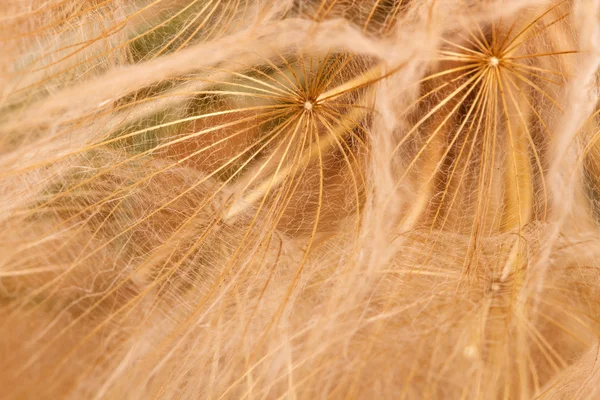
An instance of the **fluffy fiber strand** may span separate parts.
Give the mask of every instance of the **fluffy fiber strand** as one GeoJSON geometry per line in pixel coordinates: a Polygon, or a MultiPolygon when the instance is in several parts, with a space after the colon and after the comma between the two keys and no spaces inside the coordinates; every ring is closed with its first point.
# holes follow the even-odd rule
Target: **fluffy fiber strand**
{"type": "Polygon", "coordinates": [[[0,399],[600,399],[600,1],[590,0],[2,0],[0,12],[0,399]]]}

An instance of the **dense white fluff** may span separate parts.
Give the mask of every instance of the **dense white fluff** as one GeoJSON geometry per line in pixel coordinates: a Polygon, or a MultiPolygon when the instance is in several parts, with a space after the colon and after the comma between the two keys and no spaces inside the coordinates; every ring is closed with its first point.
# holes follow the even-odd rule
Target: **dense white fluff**
{"type": "Polygon", "coordinates": [[[0,384],[3,398],[94,399],[396,398],[415,399],[587,399],[598,397],[600,333],[600,150],[596,88],[600,56],[599,2],[595,0],[365,0],[11,0],[0,3],[0,384]]]}

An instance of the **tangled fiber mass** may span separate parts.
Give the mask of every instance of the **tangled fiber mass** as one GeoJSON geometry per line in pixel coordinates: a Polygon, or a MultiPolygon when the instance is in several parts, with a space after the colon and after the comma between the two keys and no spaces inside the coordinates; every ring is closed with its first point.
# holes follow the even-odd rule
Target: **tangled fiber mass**
{"type": "Polygon", "coordinates": [[[600,399],[600,0],[2,0],[0,9],[0,399],[600,399]]]}

